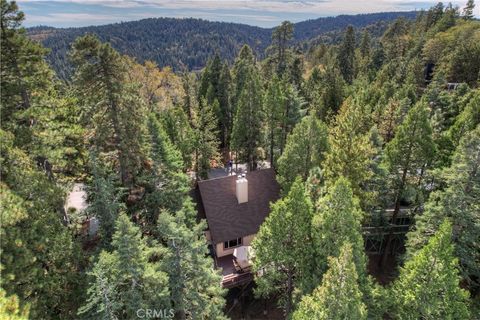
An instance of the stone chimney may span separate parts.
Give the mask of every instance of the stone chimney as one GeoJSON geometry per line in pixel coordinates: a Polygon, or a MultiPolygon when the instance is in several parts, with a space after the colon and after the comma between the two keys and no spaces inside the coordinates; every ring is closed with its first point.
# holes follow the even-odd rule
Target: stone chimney
{"type": "Polygon", "coordinates": [[[236,185],[236,196],[239,204],[248,202],[248,181],[245,174],[243,174],[237,176],[236,185]]]}

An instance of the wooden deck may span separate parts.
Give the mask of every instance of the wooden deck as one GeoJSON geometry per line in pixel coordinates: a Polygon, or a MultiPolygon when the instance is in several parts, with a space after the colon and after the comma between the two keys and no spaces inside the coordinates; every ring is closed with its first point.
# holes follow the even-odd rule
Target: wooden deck
{"type": "Polygon", "coordinates": [[[233,261],[234,255],[228,255],[223,257],[215,257],[215,267],[222,270],[222,281],[221,283],[223,288],[231,288],[244,285],[252,281],[253,279],[253,275],[250,268],[237,271],[234,265],[233,261]]]}

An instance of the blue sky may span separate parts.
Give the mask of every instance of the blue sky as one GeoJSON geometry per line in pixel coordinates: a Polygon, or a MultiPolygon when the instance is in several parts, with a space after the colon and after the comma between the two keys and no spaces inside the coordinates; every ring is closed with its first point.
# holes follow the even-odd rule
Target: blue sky
{"type": "MultiPolygon", "coordinates": [[[[288,20],[294,22],[328,16],[335,16],[341,14],[350,14],[391,11],[403,11],[416,10],[428,8],[435,4],[438,0],[411,1],[407,0],[295,0],[167,0],[70,0],[18,0],[19,8],[26,13],[25,26],[45,25],[59,27],[72,27],[107,24],[124,21],[138,20],[153,17],[193,17],[216,21],[236,22],[265,27],[272,27],[278,25],[281,21],[288,20]]],[[[467,0],[462,1],[452,1],[453,4],[462,7],[467,0]]],[[[479,16],[477,7],[476,15],[479,16]]]]}

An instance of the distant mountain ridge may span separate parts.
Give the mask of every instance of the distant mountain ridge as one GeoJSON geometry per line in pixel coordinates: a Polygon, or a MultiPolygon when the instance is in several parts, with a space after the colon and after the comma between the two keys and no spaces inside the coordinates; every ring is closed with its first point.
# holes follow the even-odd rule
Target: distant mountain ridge
{"type": "MultiPolygon", "coordinates": [[[[122,53],[135,57],[138,61],[151,60],[156,61],[160,67],[171,66],[177,70],[185,68],[192,70],[197,70],[204,67],[209,57],[217,53],[224,59],[232,62],[242,45],[247,44],[252,47],[257,55],[261,58],[270,43],[272,29],[234,23],[216,22],[191,18],[151,18],[137,21],[117,23],[108,25],[73,28],[36,27],[27,29],[29,36],[42,42],[44,46],[51,49],[48,60],[61,78],[68,78],[71,71],[71,67],[66,57],[71,44],[77,37],[89,33],[94,33],[103,41],[110,42],[115,49],[122,53]]],[[[416,18],[417,12],[386,12],[321,18],[295,23],[294,42],[307,41],[325,34],[344,30],[349,24],[359,29],[380,21],[387,22],[403,17],[410,19],[416,18]]]]}

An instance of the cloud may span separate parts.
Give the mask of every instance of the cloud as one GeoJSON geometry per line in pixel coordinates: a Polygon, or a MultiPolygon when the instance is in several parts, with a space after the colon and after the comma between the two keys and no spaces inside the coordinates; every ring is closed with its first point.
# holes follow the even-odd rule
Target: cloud
{"type": "MultiPolygon", "coordinates": [[[[427,8],[436,4],[438,0],[340,0],[215,0],[17,0],[27,16],[26,25],[32,25],[41,23],[57,26],[68,26],[68,16],[74,17],[70,25],[106,24],[115,21],[126,21],[138,19],[142,17],[193,17],[221,21],[241,22],[255,25],[271,27],[287,19],[294,22],[313,18],[343,14],[350,14],[395,11],[403,11],[427,8]]],[[[463,6],[466,0],[452,1],[454,5],[463,6]]]]}

